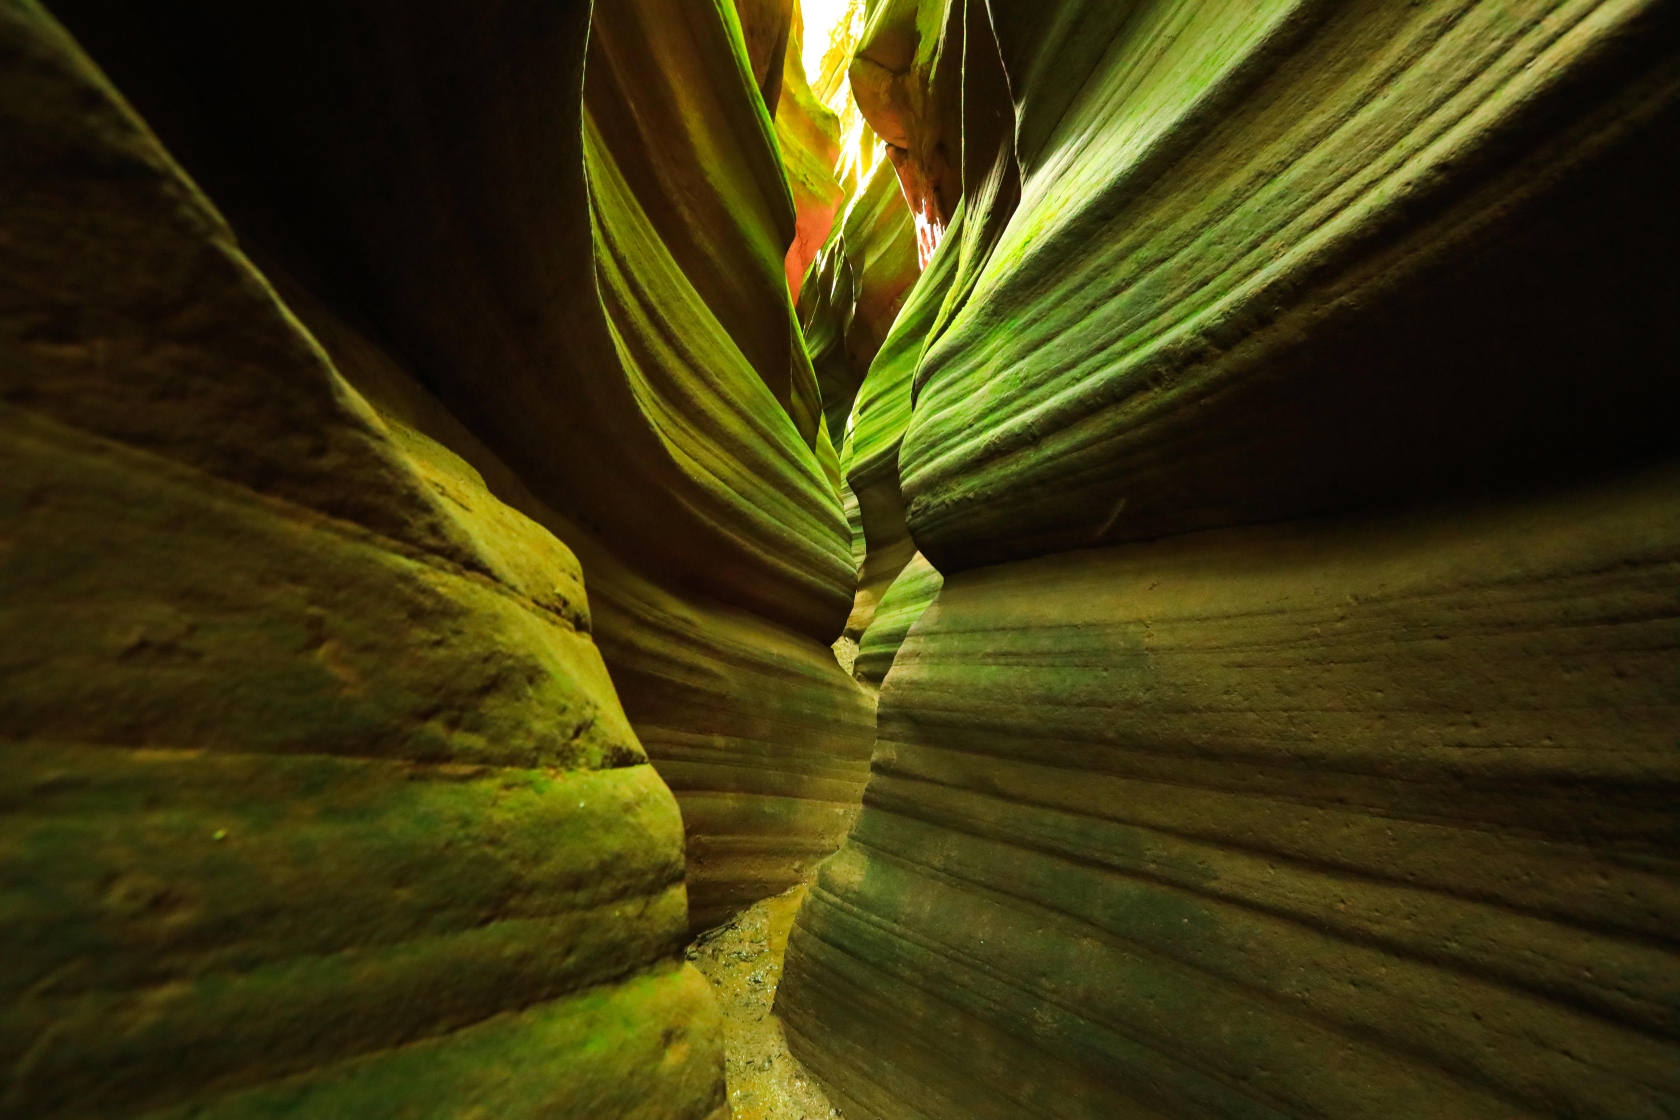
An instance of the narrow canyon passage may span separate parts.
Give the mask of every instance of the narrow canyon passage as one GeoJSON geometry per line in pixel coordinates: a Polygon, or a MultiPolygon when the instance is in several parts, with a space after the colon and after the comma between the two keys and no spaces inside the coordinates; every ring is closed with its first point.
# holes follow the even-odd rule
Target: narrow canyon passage
{"type": "Polygon", "coordinates": [[[1507,1120],[1680,1118],[1680,0],[0,0],[0,1117],[28,1120],[1117,1120],[1507,1120]]]}

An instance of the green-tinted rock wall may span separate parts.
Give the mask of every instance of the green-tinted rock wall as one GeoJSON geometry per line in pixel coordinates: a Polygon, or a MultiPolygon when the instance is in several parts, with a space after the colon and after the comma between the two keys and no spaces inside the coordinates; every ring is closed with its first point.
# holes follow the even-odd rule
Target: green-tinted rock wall
{"type": "MultiPolygon", "coordinates": [[[[826,646],[837,636],[856,571],[839,493],[838,455],[821,418],[819,391],[793,313],[782,259],[797,234],[797,218],[764,108],[745,86],[696,74],[661,45],[683,21],[699,21],[724,43],[730,27],[685,3],[666,1],[597,10],[594,59],[586,99],[594,127],[589,168],[603,282],[622,360],[663,390],[660,409],[643,408],[693,477],[728,500],[731,518],[750,519],[730,540],[750,540],[760,570],[753,582],[711,586],[695,582],[691,569],[631,567],[598,580],[602,647],[638,732],[681,802],[688,832],[692,922],[699,929],[810,876],[817,861],[836,850],[857,809],[872,732],[870,701],[839,670],[826,646]],[[695,133],[693,156],[678,164],[669,140],[686,129],[695,133]],[[772,360],[784,369],[789,396],[763,390],[772,360]],[[795,610],[764,593],[779,583],[798,592],[795,610]],[[695,209],[707,195],[738,229],[695,209]],[[719,307],[726,309],[709,337],[696,329],[719,307]],[[641,130],[632,143],[614,142],[632,118],[641,130]],[[649,66],[666,75],[663,95],[646,80],[649,66]],[[642,167],[654,152],[682,170],[642,167]],[[702,270],[690,261],[704,252],[716,263],[702,270]],[[755,346],[772,357],[742,364],[755,346]],[[710,84],[712,103],[695,103],[710,84]]],[[[691,57],[709,59],[706,34],[695,32],[691,57]]]]}
{"type": "Polygon", "coordinates": [[[898,174],[908,207],[916,223],[919,253],[925,264],[956,212],[964,193],[963,162],[966,155],[962,121],[964,110],[962,87],[968,9],[983,13],[982,5],[966,0],[866,0],[864,25],[847,75],[859,109],[873,131],[886,144],[887,154],[898,174]]]}
{"type": "Polygon", "coordinates": [[[868,628],[860,640],[855,672],[856,679],[878,689],[890,669],[909,630],[937,595],[943,583],[943,576],[917,552],[901,570],[882,598],[868,628]]]}
{"type": "MultiPolygon", "coordinates": [[[[677,955],[688,931],[681,816],[624,715],[595,643],[578,560],[549,530],[491,496],[480,473],[396,411],[376,412],[298,318],[321,313],[282,301],[215,209],[72,40],[37,4],[7,0],[0,16],[0,647],[0,960],[0,1111],[14,1117],[562,1115],[713,1118],[725,1113],[718,1017],[704,980],[677,955]]],[[[332,344],[353,365],[379,353],[344,327],[332,344]]]]}
{"type": "Polygon", "coordinates": [[[836,223],[833,232],[812,263],[799,303],[799,316],[817,379],[831,438],[839,447],[845,443],[847,426],[860,385],[895,322],[910,289],[919,277],[912,221],[890,164],[883,160],[876,165],[836,223]]]}
{"type": "MultiPolygon", "coordinates": [[[[883,671],[873,775],[848,845],[822,871],[792,934],[778,1005],[793,1049],[852,1117],[1665,1117],[1680,1107],[1677,815],[1680,588],[1674,333],[1680,14],[1670,3],[991,3],[876,4],[852,79],[913,196],[950,223],[910,308],[937,302],[894,389],[883,349],[861,393],[850,476],[869,532],[868,447],[895,488],[907,538],[944,583],[893,656],[865,635],[857,672],[883,671]],[[870,401],[894,431],[888,442],[865,430],[870,401]]],[[[899,585],[873,616],[888,639],[899,585]]]]}
{"type": "Polygon", "coordinates": [[[363,4],[233,8],[181,0],[144,12],[95,0],[68,0],[65,15],[229,212],[242,235],[452,414],[483,452],[470,456],[457,434],[443,441],[495,480],[490,489],[575,545],[600,610],[595,633],[635,730],[659,768],[673,749],[671,784],[689,812],[690,852],[731,850],[730,868],[691,866],[690,903],[699,924],[795,883],[840,838],[833,796],[855,805],[869,752],[869,703],[826,653],[847,613],[856,572],[837,488],[839,459],[821,423],[818,391],[787,293],[783,258],[795,233],[795,210],[735,5],[651,0],[598,6],[583,57],[565,29],[585,17],[568,5],[363,4]]]}
{"type": "MultiPolygon", "coordinates": [[[[993,5],[1019,117],[991,175],[966,177],[970,252],[955,287],[962,293],[917,371],[918,405],[902,454],[904,492],[922,549],[941,570],[1184,531],[1570,476],[1661,449],[1674,389],[1648,362],[1653,346],[1673,345],[1662,259],[1671,158],[1668,5],[1467,3],[1369,5],[1164,3],[1092,6],[1068,0],[1050,13],[1029,5],[993,5]]],[[[964,152],[985,147],[970,131],[964,152]]]]}
{"type": "Polygon", "coordinates": [[[798,304],[805,274],[829,236],[848,194],[836,177],[841,142],[839,118],[812,90],[803,62],[805,32],[802,6],[796,2],[787,14],[787,48],[783,56],[781,88],[773,111],[778,149],[787,175],[796,213],[796,233],[783,261],[791,298],[798,304]]]}
{"type": "Polygon", "coordinates": [[[1680,530],[1676,474],[1656,475],[1488,509],[1431,510],[1372,521],[1227,531],[980,569],[953,577],[903,647],[882,692],[880,739],[864,812],[846,850],[827,866],[800,918],[779,1005],[799,1056],[842,1097],[846,1115],[1011,1116],[1023,1115],[1660,1116],[1675,1102],[1674,802],[1680,530]]]}
{"type": "MultiPolygon", "coordinates": [[[[845,633],[859,639],[870,627],[882,597],[917,550],[907,528],[899,477],[898,455],[911,413],[911,384],[916,364],[945,299],[957,260],[952,248],[935,252],[926,270],[908,290],[903,303],[869,365],[853,401],[846,461],[847,479],[858,503],[858,524],[865,546],[852,610],[845,633]]],[[[961,227],[960,212],[952,228],[961,227]]]]}

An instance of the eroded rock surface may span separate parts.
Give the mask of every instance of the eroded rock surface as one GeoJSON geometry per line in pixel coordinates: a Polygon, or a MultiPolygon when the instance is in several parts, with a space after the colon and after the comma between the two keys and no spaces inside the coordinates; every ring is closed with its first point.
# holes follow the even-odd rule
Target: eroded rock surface
{"type": "Polygon", "coordinates": [[[1425,512],[1373,522],[1229,531],[980,569],[951,578],[900,652],[882,692],[880,739],[864,811],[846,849],[826,868],[800,916],[779,1004],[792,1044],[849,1116],[1173,1115],[1659,1116],[1674,1102],[1673,867],[1676,581],[1680,574],[1679,478],[1672,472],[1505,507],[1425,512]]]}
{"type": "Polygon", "coordinates": [[[936,597],[943,584],[943,576],[917,552],[899,573],[881,600],[868,628],[863,634],[856,657],[854,674],[858,680],[875,688],[879,688],[912,626],[936,597]]]}
{"type": "Polygon", "coordinates": [[[1653,418],[1677,407],[1672,382],[1654,375],[1648,354],[1675,347],[1662,264],[1674,167],[1671,67],[1675,16],[1666,4],[1381,3],[1356,8],[1300,3],[990,4],[996,37],[969,6],[964,131],[963,261],[944,315],[915,374],[917,408],[901,456],[904,492],[919,547],[941,571],[1184,531],[1569,477],[1659,453],[1669,438],[1653,418]]]}
{"type": "Polygon", "coordinates": [[[4,957],[0,1112],[35,1117],[498,1114],[705,1118],[724,1115],[720,1021],[706,982],[678,956],[687,930],[681,817],[621,709],[596,645],[576,557],[544,527],[492,497],[478,472],[430,436],[370,407],[237,244],[221,216],[61,27],[35,3],[0,3],[0,490],[1,744],[6,812],[0,819],[0,957],[4,957]]]}
{"type": "MultiPolygon", "coordinates": [[[[926,270],[906,292],[903,303],[871,359],[853,400],[843,462],[856,504],[854,547],[860,537],[863,549],[853,606],[844,635],[859,641],[870,627],[883,597],[917,550],[909,532],[900,481],[899,456],[912,411],[912,381],[918,360],[946,298],[957,262],[955,238],[948,249],[936,250],[926,270]]],[[[952,228],[961,228],[960,209],[952,228]]]]}
{"type": "Polygon", "coordinates": [[[916,550],[945,582],[893,656],[863,640],[857,675],[884,671],[873,776],[848,846],[825,867],[792,933],[779,1005],[792,1048],[850,1117],[1663,1117],[1680,1105],[1674,910],[1680,899],[1675,852],[1678,560],[1673,387],[1648,355],[1674,355],[1671,271],[1680,23],[1672,4],[927,2],[876,2],[853,75],[860,105],[895,152],[906,193],[947,229],[860,392],[849,477],[858,496],[881,637],[916,550]],[[899,550],[878,573],[871,507],[898,511],[899,550]]]}
{"type": "Polygon", "coordinates": [[[789,46],[784,58],[781,96],[774,113],[778,147],[794,203],[796,218],[795,237],[784,259],[789,291],[795,303],[799,304],[805,274],[823,246],[849,194],[836,177],[841,141],[839,116],[812,90],[803,62],[805,30],[800,4],[795,3],[790,14],[789,46]]]}
{"type": "Polygon", "coordinates": [[[845,142],[880,135],[892,172],[830,149],[829,124],[797,69],[798,5],[772,0],[218,2],[0,1],[0,789],[1,1113],[43,1117],[570,1116],[723,1120],[726,1020],[681,942],[823,867],[795,921],[790,895],[739,922],[737,1078],[771,1075],[758,1105],[825,1110],[796,1057],[854,1120],[1159,1117],[1669,1117],[1680,1111],[1679,864],[1680,545],[1673,198],[1680,196],[1680,7],[1668,0],[1033,0],[870,0],[852,58],[831,57],[820,90],[848,69],[858,109],[845,142]],[[850,195],[832,247],[792,295],[829,201],[850,195]],[[774,956],[789,922],[780,1050],[768,1007],[774,956]]]}
{"type": "Polygon", "coordinates": [[[846,442],[846,427],[860,386],[919,276],[912,223],[891,164],[881,160],[848,201],[827,242],[813,260],[799,303],[800,320],[819,386],[831,438],[838,447],[846,442]]]}
{"type": "Polygon", "coordinates": [[[599,606],[594,631],[634,728],[685,804],[694,865],[688,893],[699,923],[797,882],[845,828],[836,804],[856,804],[869,750],[868,703],[827,654],[849,608],[856,571],[837,490],[838,464],[787,290],[783,258],[795,236],[795,212],[751,54],[732,6],[648,0],[597,7],[585,46],[569,37],[581,16],[563,6],[337,5],[305,9],[237,8],[180,0],[146,14],[101,0],[69,0],[62,12],[268,261],[439,402],[482,449],[495,493],[550,527],[578,551],[599,606]]]}

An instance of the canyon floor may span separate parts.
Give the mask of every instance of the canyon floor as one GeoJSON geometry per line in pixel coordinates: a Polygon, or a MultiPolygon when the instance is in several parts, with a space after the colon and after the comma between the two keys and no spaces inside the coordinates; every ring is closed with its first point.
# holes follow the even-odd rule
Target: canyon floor
{"type": "Polygon", "coordinates": [[[792,922],[809,886],[803,885],[758,903],[728,923],[701,934],[686,953],[714,987],[725,1018],[726,1076],[733,1120],[829,1120],[842,1116],[799,1062],[789,1053],[782,1025],[772,1010],[792,922]]]}

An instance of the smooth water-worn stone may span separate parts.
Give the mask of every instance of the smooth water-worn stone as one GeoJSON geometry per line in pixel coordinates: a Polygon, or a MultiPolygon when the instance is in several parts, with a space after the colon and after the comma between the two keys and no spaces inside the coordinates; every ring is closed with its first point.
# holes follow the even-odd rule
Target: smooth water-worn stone
{"type": "MultiPolygon", "coordinates": [[[[936,251],[926,270],[911,288],[858,389],[851,416],[845,463],[848,481],[858,501],[858,525],[865,542],[865,555],[859,569],[858,585],[845,634],[856,641],[868,630],[882,597],[917,550],[907,528],[898,467],[899,449],[911,416],[911,381],[927,336],[937,320],[956,267],[955,248],[960,239],[953,239],[950,248],[936,251]]],[[[961,230],[961,211],[952,223],[952,230],[961,230]]]]}
{"type": "Polygon", "coordinates": [[[370,407],[235,243],[224,221],[64,31],[33,2],[0,2],[0,328],[0,680],[0,1068],[0,1113],[36,1117],[556,1114],[713,1118],[724,1108],[719,1022],[703,980],[676,957],[688,927],[680,813],[625,717],[595,643],[577,558],[545,528],[494,498],[475,469],[426,434],[370,407]]]}
{"type": "Polygon", "coordinates": [[[824,412],[831,438],[842,446],[858,389],[899,314],[909,290],[920,274],[910,216],[891,165],[881,160],[850,199],[831,236],[813,261],[799,304],[800,320],[822,397],[824,412]]]}
{"type": "Polygon", "coordinates": [[[796,306],[800,302],[803,278],[829,236],[836,219],[850,193],[836,177],[841,141],[839,117],[812,89],[803,62],[805,27],[800,5],[795,2],[791,16],[788,49],[785,54],[781,96],[774,113],[777,143],[794,203],[796,218],[795,236],[784,259],[789,292],[796,306]]]}
{"type": "MultiPolygon", "coordinates": [[[[834,633],[778,624],[794,621],[772,611],[767,618],[740,610],[759,601],[742,593],[723,600],[646,578],[600,554],[584,560],[597,579],[598,635],[631,717],[683,808],[687,837],[693,923],[698,929],[800,881],[841,842],[856,810],[873,732],[867,698],[839,670],[825,646],[834,633]]],[[[777,527],[763,553],[779,565],[811,552],[813,545],[797,538],[811,534],[833,561],[832,544],[841,543],[840,563],[851,572],[849,532],[838,543],[829,538],[830,522],[815,528],[783,478],[758,468],[764,446],[774,447],[787,418],[770,401],[756,402],[750,369],[727,381],[732,360],[726,344],[704,350],[689,337],[690,359],[658,366],[672,393],[672,412],[689,428],[715,424],[705,451],[714,472],[777,527]],[[711,378],[720,383],[715,404],[696,392],[711,378]],[[738,435],[742,418],[754,425],[738,435]]],[[[668,299],[693,272],[659,263],[672,238],[638,225],[647,188],[617,177],[619,151],[604,128],[588,148],[599,235],[612,249],[604,273],[609,308],[621,299],[620,330],[626,335],[662,318],[674,325],[704,320],[698,309],[668,299]]],[[[778,277],[779,303],[759,293],[737,294],[736,301],[776,307],[789,331],[787,294],[778,277]]],[[[838,496],[829,477],[822,477],[822,513],[838,515],[838,496]]],[[[615,58],[613,74],[631,74],[629,58],[618,62],[612,38],[602,37],[600,51],[615,58]]],[[[627,105],[648,96],[622,79],[613,88],[627,105]]],[[[714,225],[699,221],[688,236],[717,237],[714,225]]],[[[833,440],[819,430],[814,443],[832,457],[833,440]]],[[[599,100],[591,93],[591,120],[600,128],[599,100]]],[[[802,81],[789,84],[796,109],[802,81]]],[[[800,575],[827,571],[808,561],[800,575]]],[[[671,265],[684,260],[672,249],[671,265]]],[[[721,343],[741,334],[737,327],[721,343]]]]}
{"type": "Polygon", "coordinates": [[[868,628],[861,639],[854,674],[859,681],[878,689],[886,676],[908,632],[937,595],[943,583],[943,577],[918,552],[902,569],[882,599],[868,628]]]}
{"type": "MultiPolygon", "coordinates": [[[[672,1116],[670,1100],[712,1089],[695,1075],[708,1076],[712,1067],[689,1059],[697,1051],[713,1062],[717,1056],[712,1040],[720,1024],[711,990],[693,968],[663,968],[639,975],[622,984],[586,990],[570,998],[468,1028],[447,1049],[421,1044],[382,1063],[354,1061],[308,1076],[238,1094],[208,1109],[193,1107],[154,1114],[171,1119],[246,1120],[280,1115],[365,1117],[374,1120],[412,1120],[435,1115],[438,1101],[469,1099],[498,1116],[623,1117],[627,1120],[665,1120],[672,1116]],[[578,1074],[559,1083],[530,1078],[528,1069],[562,1063],[576,1067],[578,1074]]],[[[722,1101],[703,1120],[729,1120],[729,1105],[722,1101]]]]}
{"type": "MultiPolygon", "coordinates": [[[[705,916],[781,889],[840,837],[832,775],[855,796],[870,739],[856,685],[825,656],[848,610],[856,567],[838,493],[838,456],[820,422],[816,383],[798,333],[783,269],[796,218],[755,64],[770,65],[762,43],[747,43],[733,4],[645,0],[597,7],[585,47],[578,15],[553,6],[357,3],[296,12],[179,1],[143,18],[130,6],[70,0],[74,25],[228,211],[348,374],[390,415],[472,466],[495,496],[576,549],[602,600],[626,604],[595,617],[593,628],[638,734],[664,743],[672,727],[722,746],[723,763],[683,770],[684,802],[705,813],[689,820],[690,854],[729,847],[735,872],[694,875],[694,915],[705,916]]],[[[503,570],[528,553],[515,547],[500,556],[503,570]]]]}
{"type": "Polygon", "coordinates": [[[898,173],[906,202],[916,222],[920,258],[925,264],[964,196],[963,76],[967,20],[986,18],[980,4],[966,0],[866,0],[866,18],[847,74],[860,112],[887,147],[887,155],[898,173]]]}
{"type": "Polygon", "coordinates": [[[280,9],[177,0],[144,19],[106,0],[69,0],[61,12],[150,120],[249,237],[282,258],[324,301],[377,336],[556,511],[592,529],[628,564],[829,641],[849,608],[852,576],[837,496],[819,455],[819,402],[786,289],[783,258],[794,233],[794,213],[769,118],[749,70],[732,4],[647,0],[599,7],[586,45],[568,36],[579,17],[569,6],[464,7],[446,0],[399,6],[375,3],[280,9]]]}
{"type": "Polygon", "coordinates": [[[880,738],[865,807],[847,848],[824,868],[794,931],[778,1004],[795,1054],[825,1082],[848,1117],[1336,1116],[1341,1117],[1663,1117],[1680,1105],[1679,871],[1675,859],[1680,667],[1680,473],[1673,469],[1491,507],[1438,508],[1354,523],[1306,523],[1204,534],[968,571],[951,578],[901,650],[880,698],[880,738]]]}
{"type": "Polygon", "coordinates": [[[1675,227],[1666,201],[1680,189],[1673,64],[1680,51],[1680,20],[1669,3],[1519,3],[1514,0],[1400,0],[1351,6],[1292,0],[1254,4],[1185,0],[1116,4],[988,3],[994,31],[969,5],[962,81],[965,247],[952,302],[916,374],[917,410],[902,451],[904,491],[917,544],[942,571],[1190,530],[1574,477],[1639,461],[1667,445],[1676,389],[1649,355],[1673,352],[1675,227]],[[1007,118],[1001,130],[982,109],[990,104],[1007,118]]]}
{"type": "Polygon", "coordinates": [[[679,801],[686,829],[691,925],[705,930],[756,901],[810,879],[820,861],[840,847],[858,811],[874,735],[873,703],[837,664],[828,646],[787,632],[745,612],[692,597],[680,599],[585,549],[598,640],[641,741],[679,801]]]}
{"type": "Polygon", "coordinates": [[[640,565],[672,582],[741,606],[822,641],[833,639],[836,599],[850,597],[849,541],[838,508],[836,449],[821,428],[819,395],[798,331],[785,281],[784,256],[795,232],[795,215],[765,106],[744,85],[736,57],[720,58],[731,46],[729,22],[702,7],[665,0],[602,8],[596,15],[586,90],[586,155],[602,292],[621,361],[650,430],[676,449],[688,476],[720,506],[719,530],[729,535],[692,563],[713,568],[749,541],[759,573],[730,583],[701,579],[675,564],[673,526],[662,527],[664,557],[640,565]],[[784,604],[771,597],[780,585],[801,598],[784,604]],[[678,333],[655,328],[660,323],[681,324],[678,333]]]}
{"type": "Polygon", "coordinates": [[[444,478],[470,476],[507,503],[490,501],[505,516],[568,540],[589,574],[589,625],[641,743],[676,797],[685,823],[690,926],[707,929],[746,905],[810,878],[817,862],[837,849],[857,812],[874,732],[872,703],[840,670],[827,647],[740,610],[692,596],[678,596],[623,566],[600,541],[537,499],[519,478],[391,360],[317,302],[283,282],[287,296],[388,424],[418,463],[437,463],[444,478]]]}
{"type": "Polygon", "coordinates": [[[750,72],[771,118],[778,118],[785,89],[785,62],[789,56],[798,57],[799,46],[796,28],[800,14],[799,0],[733,0],[733,12],[741,27],[741,40],[750,72]]]}
{"type": "MultiPolygon", "coordinates": [[[[867,545],[863,533],[861,508],[856,495],[847,482],[842,484],[842,502],[852,534],[854,562],[861,567],[864,559],[867,545]]],[[[843,461],[848,457],[843,451],[843,461]]]]}
{"type": "Polygon", "coordinates": [[[860,392],[848,469],[877,576],[870,510],[885,511],[947,582],[904,640],[883,681],[872,780],[849,843],[825,868],[795,931],[779,1003],[793,1051],[857,1117],[1362,1116],[1664,1116],[1678,1107],[1674,845],[1677,477],[1636,472],[1674,457],[1671,276],[1680,25],[1672,4],[963,3],[873,3],[853,74],[860,107],[890,145],[913,210],[948,225],[923,280],[860,392]]]}
{"type": "Polygon", "coordinates": [[[0,278],[0,321],[6,348],[0,355],[0,398],[75,427],[143,449],[470,565],[473,555],[437,498],[402,465],[365,405],[347,390],[308,336],[294,329],[266,281],[241,253],[227,224],[63,31],[37,4],[17,2],[6,5],[0,87],[6,157],[0,168],[7,206],[0,212],[6,267],[0,278]],[[112,377],[117,364],[133,373],[112,377]]]}

